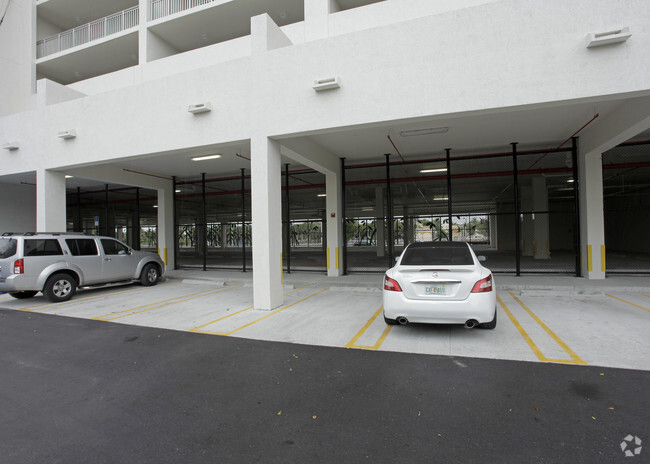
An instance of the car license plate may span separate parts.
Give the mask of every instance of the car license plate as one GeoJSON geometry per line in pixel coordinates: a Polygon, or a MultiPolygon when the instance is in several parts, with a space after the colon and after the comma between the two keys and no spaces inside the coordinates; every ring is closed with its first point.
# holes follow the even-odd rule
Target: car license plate
{"type": "Polygon", "coordinates": [[[446,293],[446,288],[443,284],[443,286],[425,286],[425,291],[426,295],[445,295],[446,293]]]}

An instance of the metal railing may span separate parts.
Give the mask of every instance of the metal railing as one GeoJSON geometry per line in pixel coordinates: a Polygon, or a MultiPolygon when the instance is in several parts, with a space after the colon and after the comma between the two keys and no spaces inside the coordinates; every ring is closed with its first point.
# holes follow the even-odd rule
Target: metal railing
{"type": "Polygon", "coordinates": [[[202,5],[214,2],[216,0],[151,0],[150,9],[150,15],[149,20],[155,20],[167,16],[202,5]]]}
{"type": "Polygon", "coordinates": [[[100,39],[137,26],[139,23],[139,7],[135,6],[122,11],[63,32],[51,37],[41,40],[37,42],[37,59],[46,56],[100,39]]]}

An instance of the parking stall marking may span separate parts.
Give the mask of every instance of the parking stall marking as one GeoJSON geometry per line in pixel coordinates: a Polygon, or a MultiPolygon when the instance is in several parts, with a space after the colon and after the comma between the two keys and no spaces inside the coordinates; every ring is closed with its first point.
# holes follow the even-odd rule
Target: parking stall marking
{"type": "Polygon", "coordinates": [[[142,313],[167,306],[184,302],[214,294],[243,287],[243,285],[237,285],[231,287],[207,290],[169,299],[143,305],[133,308],[111,313],[101,316],[93,318],[93,320],[109,321],[142,313]],[[134,311],[144,307],[158,305],[150,308],[138,311],[134,311]],[[114,317],[108,317],[123,313],[133,311],[129,313],[114,317]]]}
{"type": "Polygon", "coordinates": [[[363,345],[356,345],[356,343],[372,324],[383,311],[383,305],[377,311],[367,322],[362,328],[344,347],[350,348],[369,349],[375,350],[379,349],[385,340],[388,334],[393,327],[392,325],[387,325],[387,326],[375,344],[371,346],[363,345]]]}
{"type": "Polygon", "coordinates": [[[564,363],[586,365],[588,364],[583,360],[572,350],[538,317],[518,298],[512,292],[508,292],[511,296],[537,323],[571,358],[570,360],[564,359],[557,359],[547,358],[541,351],[519,322],[505,304],[501,298],[497,295],[497,300],[524,339],[541,362],[564,363]]]}
{"type": "MultiPolygon", "coordinates": [[[[646,310],[644,311],[650,312],[650,309],[644,307],[631,302],[615,296],[608,294],[604,294],[607,296],[622,302],[638,308],[641,309],[646,310]]],[[[642,295],[646,296],[650,296],[648,295],[642,294],[642,295]]]]}
{"type": "MultiPolygon", "coordinates": [[[[231,336],[234,333],[253,325],[261,321],[292,307],[328,290],[329,290],[329,287],[319,291],[300,300],[275,310],[273,310],[268,314],[244,325],[228,332],[219,332],[205,331],[191,330],[195,332],[208,334],[213,335],[231,336]]],[[[239,312],[243,312],[243,310],[239,312]]]]}
{"type": "MultiPolygon", "coordinates": [[[[255,307],[251,306],[241,310],[209,322],[193,328],[188,331],[191,332],[210,334],[219,334],[217,333],[208,331],[198,330],[203,328],[236,315],[252,309],[255,307]]],[[[306,286],[304,286],[284,294],[285,297],[290,294],[306,288],[306,286]]]]}
{"type": "MultiPolygon", "coordinates": [[[[86,302],[109,297],[113,295],[135,292],[143,292],[151,289],[151,287],[145,287],[141,288],[134,288],[113,292],[107,293],[97,296],[82,298],[74,298],[65,302],[57,303],[46,303],[38,305],[19,308],[20,311],[32,312],[44,308],[56,308],[80,302],[86,302]]],[[[181,282],[174,282],[172,283],[167,283],[164,285],[173,285],[181,282]]],[[[95,289],[100,290],[100,286],[95,289]]]]}

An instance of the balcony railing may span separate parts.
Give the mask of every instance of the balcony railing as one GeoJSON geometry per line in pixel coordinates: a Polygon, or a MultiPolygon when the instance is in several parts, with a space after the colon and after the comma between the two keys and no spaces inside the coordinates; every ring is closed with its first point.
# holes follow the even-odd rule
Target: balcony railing
{"type": "Polygon", "coordinates": [[[150,9],[150,16],[149,20],[153,20],[157,19],[186,10],[215,1],[216,0],[151,0],[150,9]]]}
{"type": "Polygon", "coordinates": [[[135,6],[130,8],[83,25],[37,42],[37,59],[46,56],[100,39],[137,26],[139,23],[139,7],[135,6]]]}

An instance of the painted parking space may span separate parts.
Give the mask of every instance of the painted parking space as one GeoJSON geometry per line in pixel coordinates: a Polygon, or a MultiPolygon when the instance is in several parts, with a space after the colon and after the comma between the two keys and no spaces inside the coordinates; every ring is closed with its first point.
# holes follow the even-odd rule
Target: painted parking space
{"type": "Polygon", "coordinates": [[[242,283],[194,282],[167,280],[154,287],[134,285],[81,291],[69,302],[51,304],[40,295],[28,300],[16,300],[7,295],[0,295],[0,307],[17,310],[99,320],[108,322],[164,328],[205,334],[359,349],[391,351],[582,365],[595,365],[650,370],[650,361],[645,355],[650,347],[647,335],[650,324],[650,293],[617,292],[594,295],[556,295],[552,292],[498,292],[498,324],[495,330],[476,329],[468,331],[460,326],[413,324],[389,326],[383,322],[381,292],[375,290],[309,285],[295,288],[286,285],[283,292],[283,304],[270,312],[253,308],[253,288],[242,283]]]}

